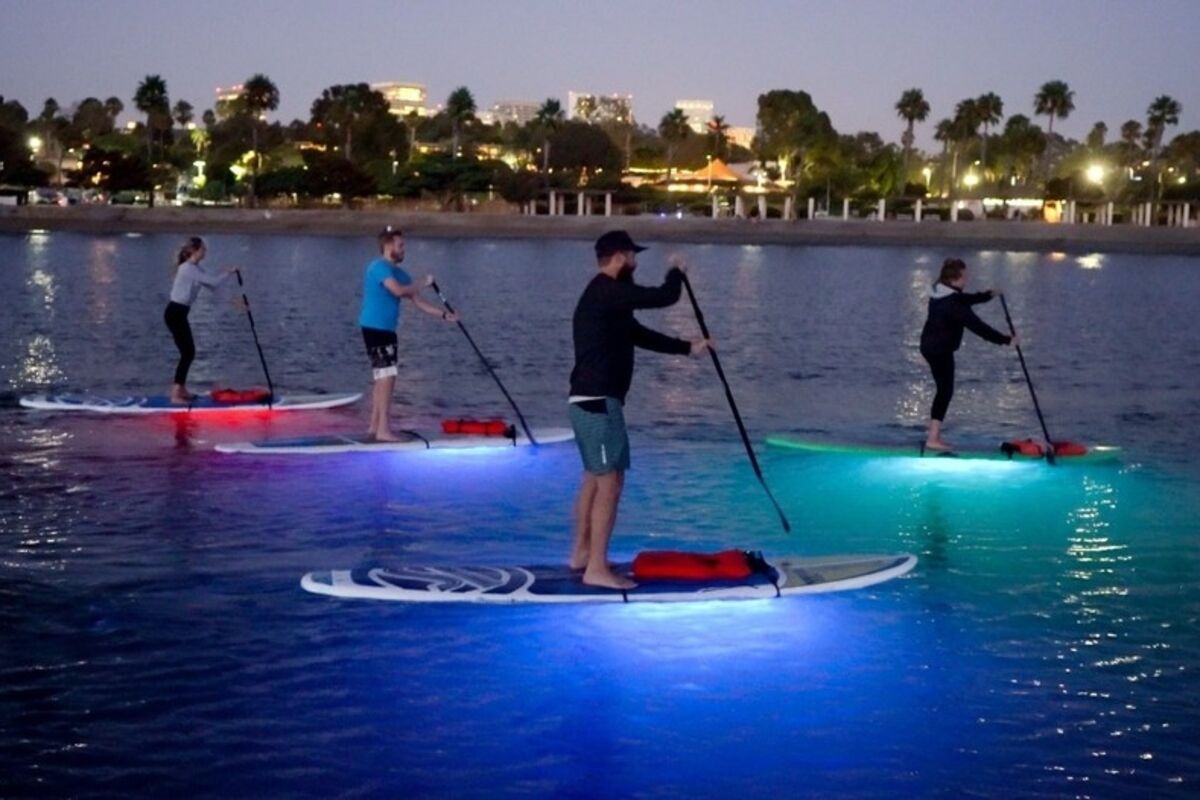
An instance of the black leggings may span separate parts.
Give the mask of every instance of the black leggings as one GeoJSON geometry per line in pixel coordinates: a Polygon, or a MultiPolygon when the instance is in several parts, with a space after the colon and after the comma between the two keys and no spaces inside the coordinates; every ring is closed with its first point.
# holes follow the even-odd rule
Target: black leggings
{"type": "Polygon", "coordinates": [[[936,386],[936,391],[929,418],[940,422],[944,420],[948,407],[954,392],[955,364],[953,353],[930,353],[922,350],[922,355],[929,364],[936,386]]]}
{"type": "Polygon", "coordinates": [[[182,386],[186,383],[187,375],[196,353],[194,341],[188,320],[189,306],[171,301],[166,308],[164,314],[164,320],[173,337],[175,343],[180,353],[180,357],[174,375],[174,383],[182,386]]]}

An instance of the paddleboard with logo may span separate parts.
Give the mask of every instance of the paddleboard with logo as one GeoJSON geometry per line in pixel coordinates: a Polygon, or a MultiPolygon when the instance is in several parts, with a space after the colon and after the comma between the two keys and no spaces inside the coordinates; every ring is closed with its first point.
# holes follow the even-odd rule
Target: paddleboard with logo
{"type": "MultiPolygon", "coordinates": [[[[527,603],[674,602],[764,599],[866,588],[906,574],[917,564],[917,557],[907,554],[886,555],[856,555],[763,559],[751,574],[741,578],[681,579],[661,579],[642,581],[632,590],[617,590],[585,586],[580,573],[563,566],[459,567],[447,566],[416,566],[311,572],[302,578],[301,587],[309,592],[335,597],[425,603],[483,603],[504,604],[527,603]]],[[[631,574],[630,563],[615,566],[618,573],[631,574]]]]}
{"type": "MultiPolygon", "coordinates": [[[[926,449],[921,442],[903,443],[839,441],[777,434],[766,437],[768,446],[789,450],[818,454],[846,455],[874,458],[897,457],[984,460],[1038,461],[1046,458],[1044,452],[1027,441],[998,443],[994,446],[977,446],[957,447],[949,452],[926,449]]],[[[1117,461],[1120,457],[1121,447],[1101,445],[1081,445],[1059,442],[1055,450],[1056,463],[1089,463],[1117,461]]]]}
{"type": "Polygon", "coordinates": [[[167,395],[138,396],[134,395],[62,394],[46,394],[20,397],[20,406],[32,409],[61,412],[86,412],[102,414],[138,414],[232,412],[292,411],[326,409],[349,405],[359,400],[362,393],[343,393],[339,394],[281,394],[269,403],[263,400],[222,402],[207,395],[199,395],[189,404],[174,404],[167,395]]]}
{"type": "MultiPolygon", "coordinates": [[[[442,433],[425,435],[414,431],[397,432],[402,441],[380,442],[363,435],[320,435],[219,444],[215,447],[218,452],[233,454],[278,455],[317,455],[403,451],[439,450],[498,449],[530,446],[530,441],[523,431],[511,430],[509,435],[449,434],[442,433]]],[[[532,433],[536,445],[547,445],[573,441],[574,435],[570,428],[533,428],[532,433]]]]}

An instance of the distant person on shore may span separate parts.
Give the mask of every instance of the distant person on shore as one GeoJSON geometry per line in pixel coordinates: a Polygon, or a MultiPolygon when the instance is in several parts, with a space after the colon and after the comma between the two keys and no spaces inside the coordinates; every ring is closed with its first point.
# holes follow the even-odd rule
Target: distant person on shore
{"type": "Polygon", "coordinates": [[[400,229],[389,226],[377,236],[381,256],[366,266],[362,305],[358,321],[373,372],[372,404],[368,436],[375,441],[386,442],[399,440],[390,430],[390,410],[398,369],[398,343],[397,330],[401,317],[401,300],[408,299],[421,311],[454,323],[459,317],[427,301],[420,296],[421,289],[433,283],[433,275],[427,276],[422,287],[415,285],[409,273],[399,266],[404,260],[406,246],[400,229]]]}
{"type": "Polygon", "coordinates": [[[624,482],[624,475],[630,464],[629,444],[622,408],[632,380],[635,347],[663,353],[700,355],[711,345],[707,339],[680,340],[642,326],[634,317],[634,310],[668,307],[679,301],[684,275],[684,261],[674,256],[662,286],[644,287],[633,283],[638,253],[647,248],[636,245],[626,231],[610,231],[599,237],[594,246],[599,271],[586,286],[573,314],[575,364],[570,376],[569,415],[585,470],[574,510],[574,542],[568,566],[583,571],[582,581],[589,585],[618,589],[632,589],[636,583],[615,573],[608,561],[608,550],[624,482]]]}
{"type": "Polygon", "coordinates": [[[200,265],[208,252],[204,241],[198,237],[190,237],[178,253],[176,270],[169,301],[164,313],[164,320],[180,353],[170,393],[170,403],[185,405],[191,403],[196,397],[186,389],[187,376],[196,353],[194,341],[188,318],[189,312],[202,287],[215,292],[237,269],[214,270],[200,265]]]}
{"type": "Polygon", "coordinates": [[[978,293],[967,294],[963,291],[967,282],[966,265],[961,259],[945,259],[938,280],[933,284],[928,303],[928,316],[923,328],[920,341],[920,352],[929,365],[935,382],[936,392],[932,405],[925,448],[944,452],[951,449],[941,436],[944,419],[954,391],[955,373],[954,353],[960,348],[964,327],[987,341],[1000,345],[1016,344],[1018,337],[1005,335],[980,320],[970,307],[988,301],[1002,293],[993,289],[978,293]]]}

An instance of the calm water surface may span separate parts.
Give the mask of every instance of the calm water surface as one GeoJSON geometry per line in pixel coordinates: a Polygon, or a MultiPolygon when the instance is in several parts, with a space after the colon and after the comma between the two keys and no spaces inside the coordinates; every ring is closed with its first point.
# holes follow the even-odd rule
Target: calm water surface
{"type": "MultiPolygon", "coordinates": [[[[35,391],[163,392],[175,357],[161,318],[179,236],[0,236],[0,796],[705,797],[775,794],[790,797],[1195,797],[1200,776],[1197,661],[1200,656],[1200,395],[1200,263],[1179,257],[966,252],[973,287],[1006,289],[1053,435],[1126,447],[1121,465],[1070,466],[859,459],[759,451],[768,479],[796,529],[785,535],[752,475],[709,361],[643,354],[627,411],[635,451],[613,550],[624,557],[646,547],[749,547],[780,555],[910,550],[922,557],[916,572],[871,590],[783,601],[638,607],[421,607],[317,598],[297,588],[303,571],[408,562],[510,564],[563,558],[579,464],[572,446],[488,453],[404,453],[280,460],[215,455],[218,441],[365,429],[367,408],[209,420],[113,419],[22,411],[16,398],[35,391]]],[[[784,431],[845,438],[915,440],[933,391],[916,348],[928,286],[945,252],[935,250],[693,246],[693,281],[753,437],[784,431]]],[[[534,425],[564,425],[572,306],[593,268],[587,243],[409,241],[409,268],[434,272],[534,425]]],[[[211,261],[242,266],[273,379],[292,392],[365,390],[369,374],[354,318],[369,239],[211,236],[211,261]]],[[[418,314],[404,322],[397,413],[406,426],[433,427],[442,416],[505,413],[502,399],[455,328],[418,314]]],[[[947,436],[966,443],[1035,434],[1037,425],[1014,353],[970,338],[963,347],[947,436]]],[[[262,383],[245,317],[205,295],[191,314],[200,349],[193,388],[262,383]]],[[[687,303],[642,316],[652,326],[692,337],[696,324],[687,303]]],[[[659,281],[665,245],[643,254],[640,280],[659,281]]],[[[1004,319],[994,303],[980,313],[999,327],[1004,319]]]]}

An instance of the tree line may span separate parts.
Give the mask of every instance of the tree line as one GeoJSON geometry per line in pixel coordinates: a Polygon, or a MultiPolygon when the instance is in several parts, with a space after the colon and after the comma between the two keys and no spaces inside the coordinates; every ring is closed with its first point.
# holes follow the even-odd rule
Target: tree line
{"type": "Polygon", "coordinates": [[[526,202],[547,189],[602,188],[618,192],[621,200],[645,200],[660,189],[630,190],[620,179],[630,168],[650,170],[700,169],[712,158],[755,163],[779,189],[799,197],[876,199],[880,198],[964,195],[1133,198],[1197,197],[1200,131],[1167,138],[1168,129],[1178,124],[1181,105],[1167,95],[1153,99],[1143,120],[1128,119],[1111,142],[1106,124],[1097,121],[1083,143],[1062,137],[1053,127],[1076,111],[1074,93],[1064,81],[1047,81],[1031,98],[1032,117],[1019,113],[1005,116],[1005,102],[992,91],[962,101],[933,127],[941,152],[925,153],[914,147],[916,126],[929,120],[932,108],[919,87],[903,91],[894,108],[904,125],[897,145],[872,132],[840,133],[807,92],[779,89],[758,96],[755,137],[748,150],[729,141],[726,119],[715,116],[701,134],[694,133],[683,110],[668,110],[654,126],[638,124],[629,113],[613,113],[600,98],[582,102],[570,121],[558,99],[546,99],[529,122],[484,124],[470,89],[457,87],[434,115],[396,117],[384,96],[365,83],[332,85],[312,101],[307,120],[267,121],[279,105],[280,91],[267,75],[256,74],[244,81],[238,94],[198,114],[187,100],[171,101],[164,78],[147,74],[130,98],[138,120],[123,128],[116,123],[126,108],[122,99],[88,97],[66,109],[50,97],[35,117],[16,101],[0,98],[0,185],[40,186],[50,183],[116,192],[186,187],[194,199],[254,203],[270,198],[434,197],[447,208],[461,208],[468,194],[492,191],[513,202],[526,202]],[[1108,167],[1102,178],[1088,168],[1098,162],[1108,167]],[[70,155],[79,168],[62,169],[70,155]],[[1033,120],[1044,116],[1045,130],[1033,120]]]}

